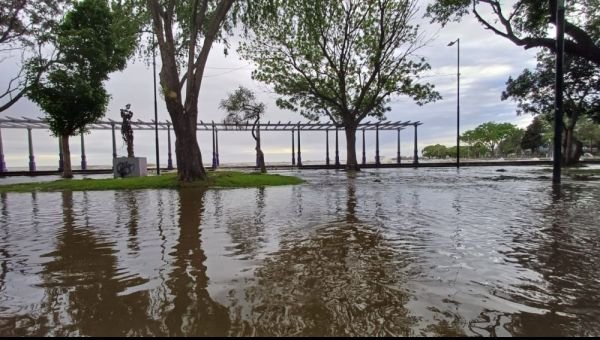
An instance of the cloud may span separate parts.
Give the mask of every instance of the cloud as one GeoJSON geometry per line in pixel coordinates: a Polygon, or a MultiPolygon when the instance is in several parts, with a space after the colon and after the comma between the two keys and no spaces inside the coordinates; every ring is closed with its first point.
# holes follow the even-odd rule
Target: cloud
{"type": "MultiPolygon", "coordinates": [[[[486,30],[472,18],[468,17],[460,23],[451,23],[443,29],[423,19],[418,20],[427,34],[436,38],[428,45],[417,52],[427,58],[432,69],[423,80],[434,84],[443,97],[440,101],[419,107],[406,97],[393,98],[391,111],[387,116],[389,120],[420,121],[425,124],[419,127],[419,150],[427,145],[438,143],[452,145],[456,139],[456,46],[448,47],[448,42],[460,38],[461,95],[460,99],[461,132],[487,121],[511,122],[524,127],[532,117],[517,117],[514,103],[500,100],[500,95],[509,76],[516,76],[525,68],[535,66],[535,50],[527,51],[486,30]]],[[[210,53],[199,99],[199,119],[206,121],[221,121],[225,114],[218,107],[219,101],[241,84],[256,91],[258,99],[266,103],[267,109],[264,121],[305,121],[298,114],[277,108],[275,102],[277,95],[267,86],[251,80],[252,64],[243,60],[233,51],[226,57],[222,55],[223,46],[216,45],[210,53]]],[[[139,60],[131,61],[126,70],[112,75],[105,85],[111,96],[106,118],[120,120],[119,109],[131,102],[134,119],[149,120],[154,119],[152,67],[139,60]]],[[[219,146],[222,162],[254,162],[253,140],[248,133],[221,132],[219,146]]],[[[11,169],[27,167],[28,159],[26,131],[2,129],[7,166],[11,169]]],[[[96,131],[85,136],[87,157],[89,165],[111,165],[112,145],[110,131],[96,131]]],[[[263,145],[267,162],[291,162],[291,133],[273,132],[263,134],[263,145]]],[[[34,147],[38,166],[56,167],[58,163],[58,141],[45,131],[34,131],[34,147]]],[[[302,152],[304,160],[325,161],[325,132],[307,132],[302,134],[302,152]]],[[[150,131],[135,131],[135,154],[148,157],[148,163],[154,163],[154,133],[150,131]]],[[[2,115],[33,117],[44,116],[39,108],[27,100],[22,100],[2,115]]],[[[380,133],[380,145],[384,158],[396,157],[396,132],[380,133]]],[[[212,145],[210,132],[197,132],[205,164],[211,161],[212,145]]],[[[401,132],[402,156],[412,155],[414,129],[410,128],[401,132]]],[[[159,132],[161,164],[167,164],[166,130],[159,132]]],[[[72,161],[75,166],[80,162],[80,143],[77,137],[71,139],[72,161]]],[[[0,64],[0,78],[5,79],[15,71],[13,63],[5,61],[0,64]]],[[[374,158],[374,133],[366,132],[368,160],[374,158]]],[[[163,100],[158,97],[158,120],[170,120],[163,100]]],[[[345,160],[345,139],[343,131],[340,135],[340,157],[345,160]]],[[[118,154],[126,153],[122,142],[118,139],[118,154]]],[[[330,134],[330,158],[333,158],[333,135],[330,134]]],[[[361,138],[357,138],[357,151],[361,152],[361,138]]],[[[175,153],[172,134],[173,158],[175,153]]]]}

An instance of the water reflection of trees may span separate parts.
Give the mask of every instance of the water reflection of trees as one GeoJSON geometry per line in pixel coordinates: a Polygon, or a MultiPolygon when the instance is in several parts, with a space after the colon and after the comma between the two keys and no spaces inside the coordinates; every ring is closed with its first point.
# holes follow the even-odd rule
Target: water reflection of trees
{"type": "Polygon", "coordinates": [[[234,245],[234,251],[233,255],[238,256],[242,256],[246,259],[253,259],[256,257],[266,241],[265,238],[265,187],[256,189],[256,207],[254,216],[248,216],[245,211],[235,212],[227,217],[227,232],[230,236],[234,245]]]}
{"type": "MultiPolygon", "coordinates": [[[[163,277],[165,281],[161,286],[167,290],[140,290],[129,293],[133,288],[145,284],[147,280],[129,273],[127,268],[120,268],[118,264],[118,242],[99,235],[94,225],[85,222],[88,206],[83,201],[82,208],[75,212],[72,192],[62,192],[63,210],[63,221],[61,230],[57,231],[54,250],[43,257],[50,259],[43,266],[41,274],[44,297],[39,309],[33,313],[0,319],[0,335],[32,335],[135,336],[220,336],[229,334],[230,322],[226,308],[212,300],[207,291],[208,280],[204,263],[206,258],[202,247],[200,226],[204,209],[204,192],[190,189],[179,191],[179,217],[178,224],[179,236],[171,252],[171,271],[163,277]]],[[[136,219],[136,213],[130,217],[136,219]]]]}
{"type": "MultiPolygon", "coordinates": [[[[6,193],[0,193],[0,223],[2,234],[0,241],[2,245],[6,245],[9,238],[9,234],[7,226],[9,221],[8,218],[8,210],[7,197],[6,193]]],[[[8,260],[10,257],[8,250],[3,246],[0,250],[0,293],[3,293],[6,282],[6,276],[8,272],[8,260]]]]}
{"type": "Polygon", "coordinates": [[[347,190],[345,215],[343,219],[324,225],[316,230],[310,237],[302,240],[283,240],[281,250],[266,260],[256,273],[256,284],[246,290],[246,297],[251,306],[251,318],[242,334],[279,336],[300,335],[409,335],[411,326],[414,321],[405,307],[408,297],[403,288],[403,280],[397,266],[396,253],[376,229],[356,217],[357,204],[354,181],[350,178],[347,190]]]}
{"type": "MultiPolygon", "coordinates": [[[[63,230],[57,233],[56,250],[44,256],[50,258],[49,262],[45,263],[41,274],[46,294],[48,313],[52,327],[51,335],[80,335],[101,336],[146,335],[153,327],[147,322],[146,311],[149,305],[148,292],[141,291],[126,295],[121,295],[127,288],[145,283],[145,280],[139,277],[120,278],[114,241],[107,240],[94,232],[94,228],[86,222],[84,226],[78,225],[73,210],[73,198],[71,192],[63,192],[63,230]]],[[[84,215],[87,207],[84,203],[84,215]]]]}
{"type": "Polygon", "coordinates": [[[206,259],[202,246],[200,227],[204,206],[204,191],[190,190],[179,190],[180,213],[179,220],[180,235],[178,241],[171,254],[174,258],[173,269],[168,278],[166,284],[169,288],[173,298],[171,305],[171,310],[166,313],[165,322],[169,336],[226,336],[230,326],[229,316],[226,308],[212,300],[207,290],[208,280],[204,263],[206,259]]]}
{"type": "Polygon", "coordinates": [[[506,293],[511,300],[535,308],[539,308],[541,312],[500,313],[493,311],[484,312],[472,324],[500,324],[500,319],[504,318],[503,327],[513,335],[526,336],[591,336],[600,334],[600,261],[600,254],[598,230],[594,225],[597,215],[596,205],[600,198],[597,191],[571,184],[565,184],[548,191],[547,206],[540,210],[541,218],[534,220],[533,233],[526,230],[519,232],[514,239],[514,249],[505,256],[515,259],[520,265],[541,275],[542,282],[522,282],[506,293]]]}

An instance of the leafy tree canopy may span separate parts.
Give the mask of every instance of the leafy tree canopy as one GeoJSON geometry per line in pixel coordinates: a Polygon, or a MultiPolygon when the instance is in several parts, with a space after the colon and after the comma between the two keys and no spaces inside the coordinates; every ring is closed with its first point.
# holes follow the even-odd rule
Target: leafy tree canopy
{"type": "Polygon", "coordinates": [[[533,119],[532,123],[528,126],[524,133],[520,145],[522,149],[531,150],[535,150],[545,144],[544,135],[547,129],[547,125],[539,115],[533,119]]]}
{"type": "Polygon", "coordinates": [[[316,120],[323,114],[339,125],[354,126],[368,115],[382,119],[389,109],[390,95],[407,95],[413,98],[420,104],[439,98],[432,85],[419,82],[419,75],[430,68],[424,59],[416,58],[414,53],[423,43],[417,27],[410,22],[416,10],[415,1],[330,1],[284,0],[275,2],[274,11],[253,24],[253,37],[247,42],[242,44],[241,53],[244,57],[253,60],[259,68],[252,73],[255,79],[273,85],[276,92],[282,96],[277,101],[277,106],[299,112],[309,119],[316,120]]]}
{"type": "Polygon", "coordinates": [[[263,114],[265,109],[264,103],[257,102],[254,93],[247,88],[241,86],[232,93],[225,99],[220,102],[220,108],[224,109],[227,113],[225,120],[225,123],[241,124],[250,120],[254,121],[258,121],[263,114]]]}
{"type": "MultiPolygon", "coordinates": [[[[120,15],[124,14],[120,5],[114,5],[117,9],[113,11],[106,0],[85,0],[75,4],[73,10],[68,13],[53,34],[59,52],[57,61],[53,63],[44,77],[30,89],[27,95],[45,111],[53,133],[60,136],[76,135],[88,125],[103,116],[109,99],[102,82],[107,79],[109,73],[124,68],[127,59],[133,52],[136,46],[136,29],[125,25],[120,15]]],[[[33,62],[29,66],[29,73],[31,77],[37,73],[39,65],[33,62]]]]}
{"type": "MultiPolygon", "coordinates": [[[[515,100],[518,105],[517,114],[529,113],[535,115],[552,115],[554,111],[555,73],[555,57],[547,52],[540,52],[537,57],[538,61],[535,71],[525,70],[516,78],[508,78],[506,89],[502,94],[502,100],[511,99],[515,100]]],[[[565,60],[564,87],[564,110],[567,117],[576,121],[579,116],[583,115],[600,119],[600,67],[582,58],[567,56],[565,60]]]]}
{"type": "Polygon", "coordinates": [[[448,149],[446,146],[439,144],[434,144],[436,145],[431,145],[427,146],[423,149],[422,153],[424,157],[433,158],[444,158],[446,157],[448,153],[448,149]]]}
{"type": "MultiPolygon", "coordinates": [[[[485,28],[525,49],[543,47],[554,52],[556,47],[555,38],[549,34],[548,25],[555,25],[557,0],[516,0],[511,7],[501,0],[436,0],[427,7],[427,14],[433,22],[438,22],[444,25],[451,21],[458,21],[464,16],[472,13],[485,28]]],[[[579,57],[600,66],[600,0],[566,0],[565,45],[565,52],[570,55],[579,57]]]]}
{"type": "Polygon", "coordinates": [[[25,95],[28,87],[38,81],[44,71],[53,61],[55,56],[51,49],[44,48],[49,40],[49,34],[59,21],[65,8],[69,8],[70,0],[0,0],[0,62],[21,58],[14,77],[7,79],[4,89],[0,94],[0,112],[5,111],[25,95]],[[39,59],[38,63],[41,67],[35,77],[25,77],[27,60],[33,57],[39,59]]]}
{"type": "Polygon", "coordinates": [[[500,143],[519,133],[520,130],[514,124],[508,123],[502,123],[488,122],[477,126],[474,130],[465,131],[461,137],[461,139],[465,141],[471,145],[480,143],[486,146],[490,152],[494,152],[499,143],[500,143]]]}

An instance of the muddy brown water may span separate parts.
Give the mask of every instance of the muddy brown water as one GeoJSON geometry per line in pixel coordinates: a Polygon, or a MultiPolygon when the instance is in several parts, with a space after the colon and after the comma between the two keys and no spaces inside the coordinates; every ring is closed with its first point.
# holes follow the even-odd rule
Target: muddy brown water
{"type": "Polygon", "coordinates": [[[376,335],[591,336],[600,334],[600,182],[567,181],[556,189],[533,168],[515,167],[501,173],[494,168],[453,169],[408,169],[368,170],[354,175],[333,171],[307,171],[293,173],[308,180],[305,185],[251,189],[196,190],[158,190],[5,194],[0,195],[0,335],[92,336],[139,335],[270,335],[376,335]]]}

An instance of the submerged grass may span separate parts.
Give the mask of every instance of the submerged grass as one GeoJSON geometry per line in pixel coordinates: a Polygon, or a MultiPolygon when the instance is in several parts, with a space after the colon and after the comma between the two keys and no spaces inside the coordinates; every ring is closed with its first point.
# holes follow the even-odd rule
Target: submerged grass
{"type": "MultiPolygon", "coordinates": [[[[562,175],[570,178],[576,180],[600,180],[600,168],[589,168],[585,166],[581,165],[573,166],[563,167],[561,171],[562,175]]],[[[531,171],[534,173],[552,174],[552,167],[544,167],[544,168],[531,171]]]]}
{"type": "Polygon", "coordinates": [[[291,176],[285,176],[274,174],[267,174],[229,171],[225,172],[216,171],[208,174],[209,178],[208,181],[199,181],[188,183],[181,183],[178,181],[175,173],[170,173],[159,176],[153,176],[129,178],[103,179],[64,179],[48,182],[23,183],[0,186],[0,193],[8,192],[59,191],[82,191],[115,190],[158,189],[176,189],[184,187],[200,187],[209,188],[213,187],[232,188],[243,188],[269,186],[293,185],[305,182],[299,178],[291,176]]]}

